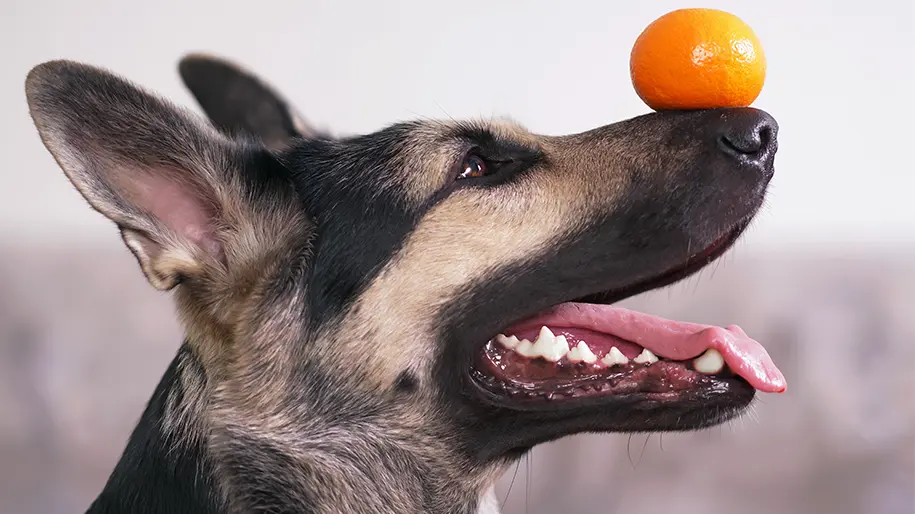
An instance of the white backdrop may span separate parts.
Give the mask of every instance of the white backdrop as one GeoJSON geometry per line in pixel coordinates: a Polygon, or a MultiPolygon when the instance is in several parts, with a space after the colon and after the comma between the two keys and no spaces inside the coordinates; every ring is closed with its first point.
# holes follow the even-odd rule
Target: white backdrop
{"type": "MultiPolygon", "coordinates": [[[[4,114],[0,131],[0,230],[7,241],[120,244],[106,221],[85,207],[42,147],[28,117],[22,83],[31,66],[54,57],[82,60],[113,69],[183,104],[194,105],[177,78],[176,63],[186,51],[208,51],[241,61],[277,84],[315,123],[345,133],[371,131],[391,122],[416,116],[452,117],[510,115],[534,130],[551,134],[578,131],[648,111],[632,90],[628,74],[629,51],[640,30],[659,15],[687,4],[674,1],[445,1],[407,0],[394,2],[277,0],[133,1],[93,0],[3,0],[0,9],[0,113],[4,114]]],[[[744,18],[759,34],[769,61],[768,80],[756,105],[773,113],[781,124],[781,145],[769,207],[747,238],[749,244],[777,245],[791,242],[894,243],[915,241],[915,162],[913,158],[913,0],[828,1],[830,0],[711,1],[704,5],[726,9],[744,18]]]]}
{"type": "MultiPolygon", "coordinates": [[[[404,118],[510,115],[537,131],[554,134],[577,131],[647,112],[630,85],[627,56],[643,26],[667,11],[695,4],[647,0],[335,1],[285,0],[0,0],[0,421],[0,514],[52,514],[81,511],[100,490],[153,389],[181,339],[170,299],[149,287],[110,224],[87,207],[43,148],[27,114],[22,82],[32,65],[54,58],[78,59],[109,68],[188,106],[194,104],[177,77],[176,62],[188,51],[210,51],[243,62],[274,83],[316,124],[346,133],[370,131],[404,118]]],[[[632,442],[638,470],[629,463],[627,436],[579,436],[538,448],[508,495],[512,472],[500,483],[499,496],[510,498],[505,513],[606,512],[622,497],[620,512],[907,514],[914,512],[915,412],[912,401],[915,313],[915,171],[913,167],[913,0],[828,1],[794,0],[709,2],[743,17],[759,33],[769,60],[769,79],[756,105],[769,111],[781,122],[780,150],[769,205],[736,253],[716,271],[632,300],[635,307],[670,318],[722,324],[738,323],[764,343],[789,380],[789,393],[760,400],[755,416],[709,432],[664,436],[664,451],[654,437],[641,459],[642,436],[632,442]]]]}

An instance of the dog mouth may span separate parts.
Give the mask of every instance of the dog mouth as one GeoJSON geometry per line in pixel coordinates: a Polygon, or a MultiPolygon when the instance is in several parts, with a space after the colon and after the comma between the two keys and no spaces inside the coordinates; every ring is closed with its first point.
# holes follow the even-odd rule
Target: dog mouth
{"type": "Polygon", "coordinates": [[[575,404],[609,397],[645,400],[663,404],[692,398],[713,391],[746,396],[746,389],[778,394],[786,390],[786,380],[764,348],[736,325],[721,327],[671,320],[626,309],[609,303],[681,280],[719,257],[736,241],[746,225],[741,225],[679,266],[641,283],[557,305],[506,328],[486,342],[475,354],[470,375],[494,403],[520,410],[550,408],[566,403],[575,404]]]}

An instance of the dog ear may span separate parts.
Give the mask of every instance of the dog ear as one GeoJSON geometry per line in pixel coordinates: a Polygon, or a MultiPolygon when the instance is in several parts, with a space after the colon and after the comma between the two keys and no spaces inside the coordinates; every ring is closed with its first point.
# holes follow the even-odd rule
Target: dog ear
{"type": "Polygon", "coordinates": [[[196,54],[187,56],[179,62],[179,71],[182,79],[202,108],[217,128],[228,134],[245,134],[257,138],[273,151],[283,149],[292,138],[316,138],[320,135],[292,108],[284,98],[253,74],[232,63],[216,58],[196,54]]]}
{"type": "Polygon", "coordinates": [[[242,212],[256,200],[244,188],[244,172],[253,155],[267,154],[266,150],[243,147],[215,130],[201,118],[180,109],[101,69],[68,61],[51,61],[35,67],[26,79],[26,92],[31,115],[45,145],[77,189],[94,208],[116,223],[126,244],[136,257],[151,284],[161,290],[169,290],[183,279],[213,269],[225,270],[230,256],[223,234],[235,230],[242,212]]]}

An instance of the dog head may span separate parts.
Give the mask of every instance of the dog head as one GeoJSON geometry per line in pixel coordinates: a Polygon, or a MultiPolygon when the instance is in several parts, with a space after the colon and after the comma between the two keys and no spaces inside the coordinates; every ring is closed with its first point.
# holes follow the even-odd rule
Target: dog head
{"type": "Polygon", "coordinates": [[[782,391],[785,383],[760,346],[735,327],[725,329],[666,321],[610,306],[618,300],[683,279],[718,257],[734,243],[762,204],[773,172],[777,125],[767,113],[749,108],[655,113],[559,138],[535,134],[510,121],[414,122],[396,124],[369,135],[333,137],[314,130],[274,91],[244,70],[216,60],[196,56],[182,61],[181,74],[213,124],[182,110],[103,70],[61,60],[37,66],[26,81],[29,105],[42,139],[72,182],[93,207],[115,222],[152,286],[175,293],[190,345],[208,377],[201,405],[217,459],[268,440],[271,450],[314,464],[316,451],[354,452],[352,459],[387,459],[386,470],[403,466],[425,470],[433,480],[486,483],[501,466],[536,444],[581,431],[689,430],[720,423],[741,413],[759,391],[782,391]],[[695,360],[724,360],[707,371],[695,360]],[[380,457],[380,445],[398,450],[380,457]]]}

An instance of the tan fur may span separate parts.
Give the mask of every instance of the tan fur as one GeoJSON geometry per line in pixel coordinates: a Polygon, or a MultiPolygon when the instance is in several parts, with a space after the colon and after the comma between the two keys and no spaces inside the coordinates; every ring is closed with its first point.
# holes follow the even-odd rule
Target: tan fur
{"type": "MultiPolygon", "coordinates": [[[[314,441],[301,439],[301,420],[288,411],[294,388],[290,364],[310,360],[323,369],[338,369],[344,362],[352,381],[346,386],[372,395],[391,390],[402,370],[410,370],[420,376],[420,389],[406,408],[388,414],[386,427],[374,427],[388,437],[399,433],[404,438],[392,444],[418,457],[419,462],[441,462],[443,485],[460,475],[463,483],[474,479],[482,492],[504,469],[504,464],[476,470],[452,455],[446,430],[429,422],[442,417],[434,411],[430,375],[434,346],[427,338],[435,332],[435,313],[453,299],[463,285],[477,281],[498,266],[505,266],[546,249],[588,215],[583,195],[593,194],[605,202],[613,201],[617,186],[613,178],[584,187],[598,173],[586,152],[563,159],[560,152],[574,145],[572,141],[533,135],[516,124],[500,122],[485,127],[521,143],[546,147],[550,151],[551,165],[565,167],[534,172],[508,191],[461,190],[439,204],[424,217],[399,252],[355,304],[335,333],[319,334],[307,351],[294,351],[290,345],[304,338],[302,291],[292,290],[268,307],[262,301],[273,270],[294,258],[280,247],[255,259],[254,254],[234,257],[251,263],[249,275],[224,276],[213,272],[208,290],[204,294],[179,288],[178,299],[187,328],[208,370],[220,377],[212,391],[209,418],[213,432],[244,430],[284,449],[289,458],[300,460],[302,469],[325,469],[326,480],[356,472],[334,458],[316,459],[314,445],[323,440],[345,441],[348,435],[332,427],[310,429],[314,441]],[[416,437],[417,433],[429,433],[431,437],[416,437]],[[210,304],[209,314],[200,307],[210,304]]],[[[447,172],[466,148],[441,144],[449,125],[435,122],[417,133],[403,161],[415,199],[426,197],[450,178],[447,172]]],[[[326,499],[330,512],[366,512],[363,498],[334,495],[326,499]]],[[[302,226],[302,233],[277,234],[250,247],[267,248],[266,242],[303,238],[307,224],[300,222],[273,223],[275,227],[302,226]]],[[[406,494],[401,508],[391,507],[389,512],[410,512],[415,496],[406,494]]],[[[348,492],[348,481],[324,485],[335,494],[348,492]]],[[[216,454],[226,451],[217,435],[210,442],[210,450],[216,454]]],[[[226,248],[239,248],[238,242],[228,241],[226,248]]],[[[314,479],[301,477],[303,484],[314,479]]]]}
{"type": "MultiPolygon", "coordinates": [[[[334,346],[369,363],[365,370],[367,380],[361,385],[369,389],[390,387],[407,362],[409,369],[420,371],[430,360],[433,347],[423,338],[434,332],[435,315],[441,307],[451,302],[462,286],[479,280],[498,268],[529,259],[547,249],[603,205],[615,201],[622,176],[612,175],[618,166],[596,160],[591,154],[575,147],[574,139],[537,136],[512,123],[484,124],[489,130],[523,144],[546,149],[550,163],[512,187],[499,190],[468,189],[457,192],[434,207],[411,234],[401,250],[357,302],[342,329],[332,336],[334,346]],[[376,345],[364,345],[367,339],[377,341],[376,345]]],[[[441,175],[442,163],[458,159],[461,155],[456,152],[446,158],[429,160],[421,175],[436,177],[441,175]]],[[[418,159],[427,154],[418,140],[414,156],[418,159]]],[[[425,145],[433,146],[435,137],[426,136],[425,145]]],[[[433,179],[427,187],[438,186],[433,179]]]]}
{"type": "MultiPolygon", "coordinates": [[[[508,170],[463,187],[457,183],[459,168],[477,138],[484,147],[489,137],[458,137],[469,125],[435,121],[399,125],[357,141],[325,140],[269,88],[238,67],[197,56],[183,62],[185,76],[196,84],[195,94],[226,135],[203,120],[99,69],[61,60],[36,67],[26,81],[30,107],[43,141],[88,203],[117,224],[152,287],[173,292],[187,339],[144,420],[160,447],[147,448],[142,432],[130,450],[163,453],[209,481],[203,508],[223,512],[407,513],[424,511],[493,514],[499,509],[492,487],[497,476],[527,447],[577,430],[503,438],[497,431],[525,417],[497,402],[466,402],[464,385],[441,360],[453,350],[480,350],[444,344],[442,331],[475,322],[476,313],[443,322],[442,316],[476,294],[499,295],[488,282],[524,265],[533,270],[507,292],[534,291],[561,303],[600,280],[608,295],[681,264],[696,233],[712,244],[722,226],[731,230],[744,214],[730,212],[709,224],[712,211],[734,210],[715,182],[732,170],[719,162],[716,174],[702,174],[718,121],[693,115],[644,117],[569,136],[537,135],[508,120],[479,120],[475,126],[502,141],[508,170]],[[541,262],[553,272],[584,269],[584,273],[552,275],[563,290],[545,293],[539,280],[541,262]],[[693,173],[710,183],[690,189],[692,177],[675,173],[693,173]],[[492,444],[475,446],[477,433],[492,434],[492,444]],[[599,267],[605,262],[619,263],[619,270],[599,267]],[[228,137],[246,130],[251,139],[228,137]],[[294,141],[300,135],[321,141],[294,141]]],[[[487,322],[494,325],[537,303],[521,297],[516,306],[487,322]]],[[[623,410],[612,428],[630,430],[633,411],[623,410]]],[[[116,492],[136,501],[133,488],[116,492]]],[[[635,428],[657,425],[654,416],[635,428]]],[[[478,335],[461,334],[470,343],[478,335]]]]}

